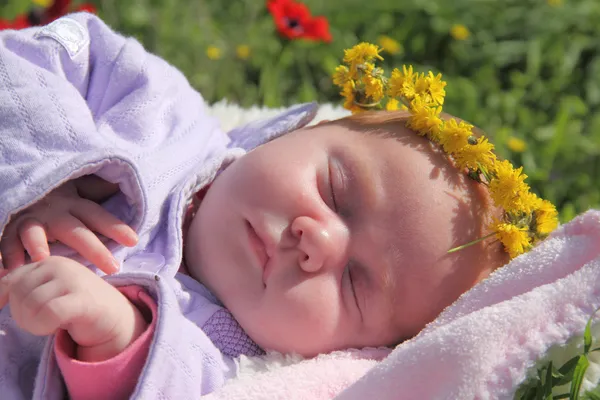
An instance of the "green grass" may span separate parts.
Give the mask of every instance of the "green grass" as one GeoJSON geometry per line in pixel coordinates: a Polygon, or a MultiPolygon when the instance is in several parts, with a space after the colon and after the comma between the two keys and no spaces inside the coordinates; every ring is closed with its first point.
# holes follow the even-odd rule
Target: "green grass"
{"type": "MultiPolygon", "coordinates": [[[[157,53],[181,69],[210,102],[225,98],[243,105],[259,104],[277,106],[307,101],[338,102],[340,98],[329,77],[346,49],[360,41],[376,42],[381,34],[390,36],[402,44],[403,51],[397,55],[384,54],[386,71],[403,64],[412,64],[419,70],[431,69],[442,72],[449,85],[445,110],[479,126],[493,139],[499,154],[524,167],[534,191],[556,203],[564,222],[590,207],[600,207],[600,39],[600,3],[596,0],[563,0],[563,4],[545,0],[455,0],[373,0],[368,2],[353,0],[305,0],[313,13],[328,17],[334,41],[327,44],[284,40],[279,37],[263,0],[97,0],[100,15],[114,28],[141,40],[149,50],[157,53]],[[466,25],[471,34],[466,40],[455,40],[449,33],[454,24],[466,25]],[[512,152],[506,143],[513,136],[528,143],[524,152],[512,152]],[[250,57],[242,60],[235,54],[238,45],[250,46],[250,57]],[[222,56],[216,60],[210,59],[205,52],[208,46],[218,46],[222,56]]],[[[6,0],[0,11],[5,17],[24,10],[30,5],[22,0],[6,0]]]]}

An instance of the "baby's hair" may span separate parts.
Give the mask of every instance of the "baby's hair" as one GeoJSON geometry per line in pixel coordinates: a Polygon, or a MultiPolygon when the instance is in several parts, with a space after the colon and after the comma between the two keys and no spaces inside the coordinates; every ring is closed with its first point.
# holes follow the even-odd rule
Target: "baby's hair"
{"type": "MultiPolygon", "coordinates": [[[[374,127],[378,125],[396,124],[399,123],[406,124],[411,116],[410,111],[399,110],[394,111],[369,111],[353,114],[343,118],[340,120],[346,120],[365,128],[374,127]]],[[[463,120],[444,112],[442,112],[439,117],[443,120],[455,119],[458,122],[464,121],[463,120]]],[[[477,127],[473,127],[473,134],[477,137],[482,135],[483,131],[477,127]]]]}

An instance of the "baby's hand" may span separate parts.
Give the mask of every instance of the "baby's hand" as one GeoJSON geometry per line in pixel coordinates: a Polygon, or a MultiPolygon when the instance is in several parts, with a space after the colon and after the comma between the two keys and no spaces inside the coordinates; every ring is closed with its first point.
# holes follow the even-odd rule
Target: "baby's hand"
{"type": "Polygon", "coordinates": [[[122,351],[146,329],[147,324],[139,312],[122,293],[80,263],[63,257],[51,256],[40,262],[25,265],[10,272],[2,271],[3,277],[0,281],[0,309],[9,303],[12,317],[20,328],[33,334],[42,336],[53,334],[59,329],[65,329],[78,345],[77,358],[84,361],[99,361],[114,357],[122,351]]]}
{"type": "Polygon", "coordinates": [[[25,252],[27,252],[33,262],[40,261],[50,255],[48,242],[58,241],[70,247],[107,274],[118,271],[118,264],[114,259],[111,253],[101,241],[94,232],[101,234],[125,246],[134,246],[137,242],[137,236],[131,228],[93,201],[80,197],[75,181],[69,181],[51,192],[45,197],[35,204],[18,214],[7,226],[0,242],[0,251],[5,268],[12,269],[25,264],[25,252]]]}

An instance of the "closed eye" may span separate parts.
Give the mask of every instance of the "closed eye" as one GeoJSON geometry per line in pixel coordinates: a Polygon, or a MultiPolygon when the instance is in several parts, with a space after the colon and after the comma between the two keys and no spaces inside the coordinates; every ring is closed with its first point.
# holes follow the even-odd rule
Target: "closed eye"
{"type": "Polygon", "coordinates": [[[334,166],[333,168],[331,161],[329,164],[329,181],[330,189],[332,204],[332,209],[336,212],[338,212],[338,200],[336,197],[336,192],[334,188],[334,175],[333,177],[334,170],[334,166]]]}
{"type": "Polygon", "coordinates": [[[347,268],[348,270],[348,276],[352,293],[356,306],[361,314],[361,319],[362,317],[362,312],[361,308],[359,304],[356,287],[355,277],[353,273],[353,269],[354,269],[350,263],[347,268]]]}

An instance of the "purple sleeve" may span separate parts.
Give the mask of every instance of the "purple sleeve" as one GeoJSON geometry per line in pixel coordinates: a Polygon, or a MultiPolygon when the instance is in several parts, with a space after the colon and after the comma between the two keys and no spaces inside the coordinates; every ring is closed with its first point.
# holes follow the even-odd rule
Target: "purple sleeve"
{"type": "Polygon", "coordinates": [[[17,31],[0,31],[0,154],[0,234],[11,215],[33,203],[66,180],[93,173],[120,186],[122,195],[107,206],[118,217],[136,229],[141,236],[157,222],[165,199],[179,183],[207,160],[218,162],[229,141],[221,131],[217,120],[206,115],[204,100],[179,71],[165,61],[147,52],[139,42],[114,32],[99,19],[91,14],[80,13],[61,18],[47,26],[17,31]]]}

